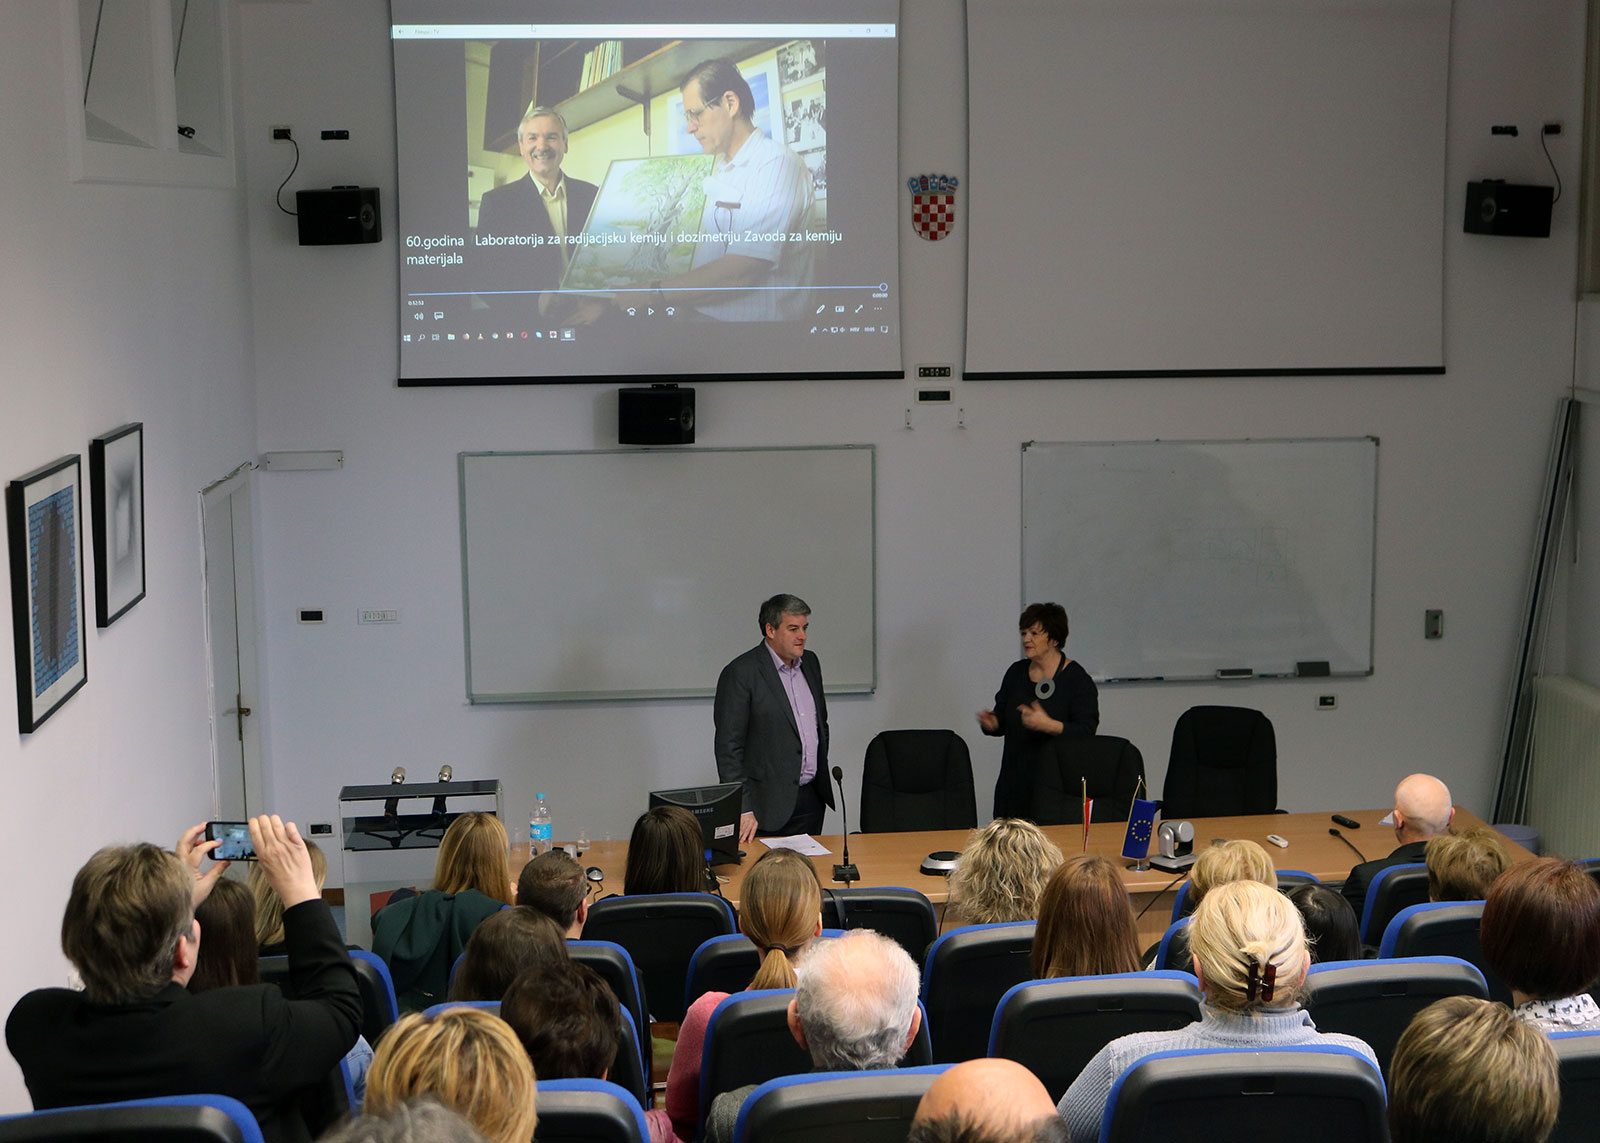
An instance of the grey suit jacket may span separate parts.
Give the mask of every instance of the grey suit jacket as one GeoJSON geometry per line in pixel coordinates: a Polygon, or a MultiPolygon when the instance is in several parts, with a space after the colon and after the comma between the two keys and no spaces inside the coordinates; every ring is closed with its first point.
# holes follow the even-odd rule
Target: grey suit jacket
{"type": "MultiPolygon", "coordinates": [[[[793,814],[798,791],[801,762],[801,740],[789,700],[767,644],[763,642],[729,662],[719,677],[714,707],[714,749],[719,776],[722,782],[738,782],[744,786],[743,810],[754,813],[762,829],[780,828],[793,814]]],[[[818,719],[818,791],[829,808],[834,804],[828,765],[829,733],[819,660],[808,650],[801,659],[801,672],[812,690],[818,719]]]]}

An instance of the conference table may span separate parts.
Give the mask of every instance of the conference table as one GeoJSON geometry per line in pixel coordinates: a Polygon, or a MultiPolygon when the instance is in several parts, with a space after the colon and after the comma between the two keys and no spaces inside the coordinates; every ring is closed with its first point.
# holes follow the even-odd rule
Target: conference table
{"type": "MultiPolygon", "coordinates": [[[[1380,823],[1391,811],[1387,808],[1339,811],[1360,823],[1360,828],[1335,827],[1328,812],[1186,819],[1194,824],[1196,853],[1215,840],[1250,839],[1264,846],[1278,869],[1305,871],[1324,881],[1341,881],[1359,861],[1386,857],[1398,845],[1392,827],[1380,823]],[[1281,848],[1267,841],[1268,834],[1280,835],[1289,845],[1281,848]],[[1330,828],[1338,828],[1351,845],[1330,834],[1330,828]]],[[[961,851],[974,831],[963,829],[904,833],[852,833],[849,838],[850,857],[862,876],[855,887],[903,886],[920,890],[938,906],[947,900],[947,878],[921,873],[920,863],[931,851],[961,851]]],[[[1092,823],[1086,842],[1082,825],[1044,826],[1043,831],[1068,855],[1089,850],[1117,863],[1133,901],[1142,946],[1157,942],[1170,922],[1172,894],[1186,875],[1152,868],[1137,871],[1121,853],[1126,830],[1125,822],[1092,823]]],[[[626,841],[593,842],[580,861],[605,873],[594,896],[622,893],[627,851],[626,841]]],[[[741,863],[715,866],[723,895],[737,906],[743,877],[765,849],[759,840],[745,845],[741,863]]],[[[812,858],[825,887],[843,888],[831,879],[832,865],[841,859],[843,837],[835,834],[815,837],[831,853],[812,858]]],[[[1458,830],[1486,824],[1470,812],[1457,806],[1452,828],[1458,830]]],[[[511,867],[514,874],[528,858],[528,845],[512,845],[511,867]]],[[[1530,860],[1535,855],[1508,838],[1503,838],[1515,861],[1530,860]]],[[[1151,854],[1158,852],[1152,837],[1151,854]]]]}

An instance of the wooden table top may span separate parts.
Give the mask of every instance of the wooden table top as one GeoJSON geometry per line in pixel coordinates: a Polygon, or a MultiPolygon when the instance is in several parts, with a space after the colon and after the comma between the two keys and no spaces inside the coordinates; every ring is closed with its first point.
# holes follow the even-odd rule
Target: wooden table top
{"type": "MultiPolygon", "coordinates": [[[[1341,811],[1362,824],[1360,829],[1337,828],[1365,855],[1361,856],[1327,831],[1334,826],[1327,812],[1194,819],[1196,852],[1214,840],[1248,838],[1262,844],[1278,868],[1306,871],[1325,881],[1341,881],[1359,861],[1386,857],[1398,845],[1392,827],[1380,824],[1389,808],[1341,811]],[[1290,843],[1283,849],[1266,842],[1268,833],[1276,833],[1290,843]]],[[[920,862],[930,851],[963,849],[973,830],[952,830],[904,833],[850,834],[850,856],[862,875],[857,886],[902,886],[918,889],[936,903],[946,900],[946,878],[920,873],[920,862]]],[[[599,895],[622,892],[627,850],[625,841],[594,842],[579,860],[606,873],[599,895]]],[[[1125,866],[1130,863],[1119,855],[1127,827],[1123,822],[1091,824],[1087,848],[1125,866]]],[[[1136,871],[1124,868],[1123,880],[1137,901],[1174,885],[1182,876],[1157,870],[1136,871]]],[[[737,906],[743,876],[766,849],[758,841],[747,844],[741,864],[717,866],[725,896],[737,906]]],[[[842,838],[838,835],[819,835],[816,839],[830,850],[830,855],[813,858],[825,887],[843,887],[830,880],[832,865],[841,859],[842,838]]],[[[1084,850],[1081,825],[1045,826],[1043,831],[1068,855],[1084,850]]],[[[510,865],[514,876],[528,859],[527,843],[512,845],[510,865]]],[[[1485,824],[1478,817],[1458,806],[1453,825],[1457,829],[1485,824]]],[[[1515,862],[1533,858],[1529,851],[1506,838],[1515,862]]]]}

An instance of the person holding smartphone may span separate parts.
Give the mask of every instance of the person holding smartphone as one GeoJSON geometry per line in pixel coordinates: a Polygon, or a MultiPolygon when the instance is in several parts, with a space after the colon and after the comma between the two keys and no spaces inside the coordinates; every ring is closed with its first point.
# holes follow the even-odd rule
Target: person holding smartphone
{"type": "Polygon", "coordinates": [[[294,824],[268,814],[249,821],[249,836],[261,867],[282,900],[290,970],[297,998],[290,1001],[273,985],[223,987],[196,996],[187,992],[202,934],[193,910],[210,893],[228,862],[216,861],[202,874],[201,863],[219,844],[205,839],[203,823],[184,832],[173,853],[148,843],[107,847],[94,854],[73,879],[62,926],[62,948],[84,982],[84,989],[40,988],[21,997],[6,1022],[6,1044],[19,1064],[36,1110],[190,1092],[237,1097],[255,1114],[267,1143],[299,1143],[311,1137],[297,1103],[304,1088],[324,1080],[356,1040],[362,1010],[357,980],[336,923],[317,889],[309,854],[294,824]]]}

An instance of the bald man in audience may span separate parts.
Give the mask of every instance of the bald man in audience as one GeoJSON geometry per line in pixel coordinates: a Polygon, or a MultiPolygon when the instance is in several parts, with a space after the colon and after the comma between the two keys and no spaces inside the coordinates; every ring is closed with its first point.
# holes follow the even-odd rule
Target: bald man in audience
{"type": "Polygon", "coordinates": [[[1427,840],[1447,832],[1455,811],[1449,791],[1443,782],[1430,775],[1418,773],[1404,777],[1395,790],[1392,818],[1395,837],[1400,844],[1386,858],[1368,861],[1354,867],[1344,882],[1342,893],[1355,909],[1358,919],[1362,916],[1367,891],[1372,881],[1383,869],[1397,865],[1424,862],[1427,840]]]}
{"type": "Polygon", "coordinates": [[[1007,1059],[985,1058],[959,1063],[934,1080],[920,1102],[906,1143],[1065,1143],[1069,1138],[1066,1125],[1044,1085],[1025,1066],[1007,1059]]]}
{"type": "MultiPolygon", "coordinates": [[[[838,937],[814,941],[798,963],[796,995],[788,1007],[788,1025],[796,1041],[810,1053],[814,1071],[866,1071],[897,1067],[908,1051],[920,1026],[919,973],[916,964],[898,943],[870,929],[858,929],[838,937]]],[[[731,1143],[740,1108],[757,1085],[749,1085],[717,1095],[707,1116],[705,1143],[731,1143]]]]}
{"type": "Polygon", "coordinates": [[[588,916],[587,881],[583,867],[563,850],[553,849],[536,856],[525,865],[518,879],[516,901],[518,906],[528,907],[550,917],[563,927],[569,940],[580,939],[588,916]]]}

